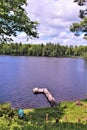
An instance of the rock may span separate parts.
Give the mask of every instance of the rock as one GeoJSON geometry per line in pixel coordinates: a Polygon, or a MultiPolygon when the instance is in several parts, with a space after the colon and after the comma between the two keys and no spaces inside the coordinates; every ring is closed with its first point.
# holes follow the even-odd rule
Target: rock
{"type": "Polygon", "coordinates": [[[79,100],[75,102],[75,105],[79,105],[79,106],[83,105],[79,100]]]}

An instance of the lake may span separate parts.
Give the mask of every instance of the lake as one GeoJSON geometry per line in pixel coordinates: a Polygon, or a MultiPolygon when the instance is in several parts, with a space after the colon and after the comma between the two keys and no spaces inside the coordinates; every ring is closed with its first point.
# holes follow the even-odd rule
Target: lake
{"type": "Polygon", "coordinates": [[[36,57],[18,56],[0,56],[0,103],[7,102],[11,102],[13,108],[28,108],[41,107],[45,107],[50,106],[47,100],[43,94],[34,95],[32,91],[33,87],[44,88],[42,87],[50,89],[49,90],[54,96],[58,102],[63,101],[69,101],[86,98],[87,96],[87,62],[84,60],[80,58],[56,58],[40,57],[36,57]]]}

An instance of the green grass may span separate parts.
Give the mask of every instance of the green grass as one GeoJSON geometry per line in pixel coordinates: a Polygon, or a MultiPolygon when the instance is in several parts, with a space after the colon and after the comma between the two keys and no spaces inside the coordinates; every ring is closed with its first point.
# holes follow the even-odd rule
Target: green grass
{"type": "Polygon", "coordinates": [[[87,100],[82,100],[84,101],[79,101],[83,104],[81,105],[76,105],[76,103],[74,102],[62,102],[56,107],[43,108],[31,109],[24,109],[24,112],[25,114],[23,119],[19,119],[18,116],[18,111],[16,110],[11,109],[11,108],[10,104],[1,104],[0,107],[0,130],[87,130],[87,100]],[[58,122],[55,121],[57,120],[58,122]]]}
{"type": "Polygon", "coordinates": [[[61,121],[59,122],[64,122],[69,121],[67,122],[77,123],[79,118],[80,118],[81,122],[82,123],[86,123],[87,113],[87,101],[79,101],[84,105],[76,105],[75,102],[63,102],[60,104],[61,105],[56,107],[50,108],[46,108],[30,109],[25,109],[24,111],[26,115],[31,116],[31,120],[34,121],[40,122],[40,121],[44,122],[46,117],[46,114],[48,114],[48,122],[55,122],[56,118],[57,118],[61,121]]]}
{"type": "Polygon", "coordinates": [[[86,101],[82,101],[80,102],[84,105],[76,105],[75,102],[66,102],[62,103],[62,105],[66,104],[66,108],[64,110],[64,115],[62,119],[60,120],[64,121],[64,116],[68,117],[67,118],[68,123],[69,122],[76,123],[78,120],[79,118],[81,121],[81,123],[86,123],[87,113],[87,102],[86,101]]]}

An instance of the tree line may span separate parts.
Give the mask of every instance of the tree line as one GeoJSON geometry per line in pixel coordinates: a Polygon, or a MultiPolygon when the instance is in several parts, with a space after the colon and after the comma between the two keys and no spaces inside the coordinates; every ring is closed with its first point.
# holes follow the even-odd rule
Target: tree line
{"type": "Polygon", "coordinates": [[[75,46],[69,45],[71,46],[66,45],[66,46],[58,44],[60,43],[54,44],[55,43],[39,44],[30,44],[14,43],[9,43],[11,44],[7,43],[9,44],[5,43],[1,43],[3,44],[0,44],[0,55],[9,55],[24,56],[40,56],[55,57],[64,57],[79,56],[83,56],[87,55],[87,46],[75,46]]]}

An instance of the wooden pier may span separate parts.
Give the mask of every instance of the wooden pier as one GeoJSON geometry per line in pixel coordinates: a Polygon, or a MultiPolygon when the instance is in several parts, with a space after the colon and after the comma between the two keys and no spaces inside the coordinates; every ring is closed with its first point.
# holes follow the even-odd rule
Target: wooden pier
{"type": "Polygon", "coordinates": [[[35,88],[32,90],[34,94],[43,93],[46,97],[52,107],[55,106],[57,106],[57,102],[55,98],[53,96],[48,90],[47,88],[35,88]]]}

